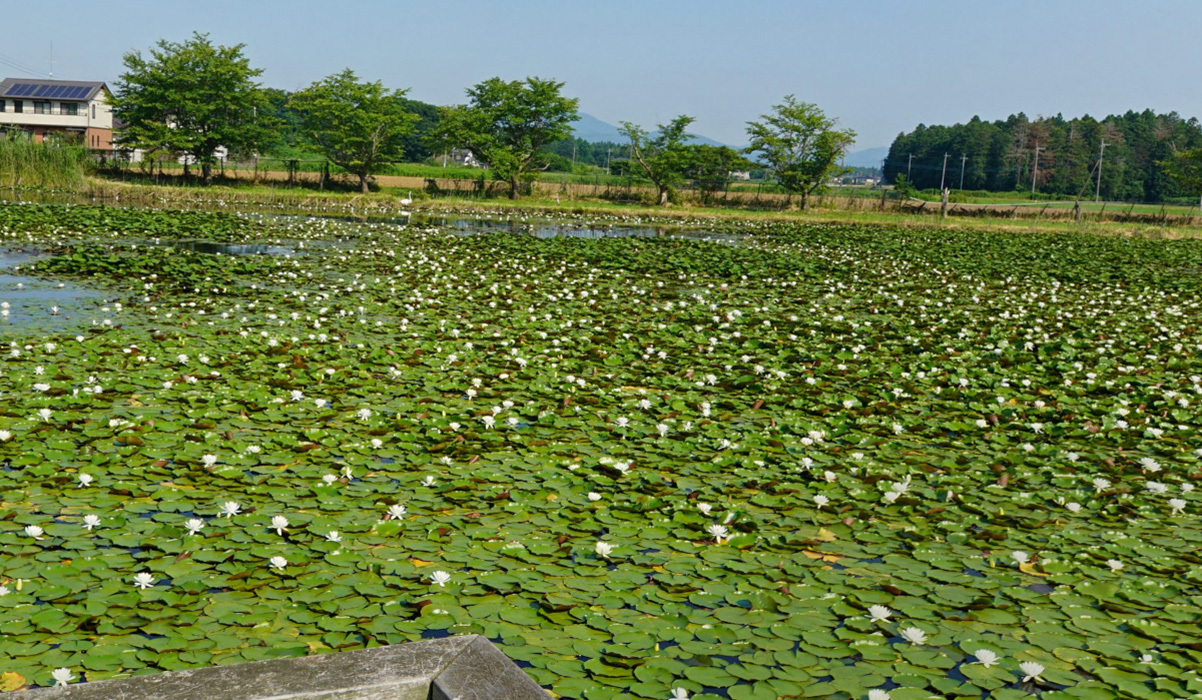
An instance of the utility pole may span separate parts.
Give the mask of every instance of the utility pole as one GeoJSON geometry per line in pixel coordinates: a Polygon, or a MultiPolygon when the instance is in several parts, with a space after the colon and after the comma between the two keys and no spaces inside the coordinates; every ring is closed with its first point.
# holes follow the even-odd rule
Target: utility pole
{"type": "Polygon", "coordinates": [[[909,154],[907,169],[906,178],[908,184],[912,182],[911,177],[911,169],[912,165],[913,153],[909,154]]]}
{"type": "Polygon", "coordinates": [[[1100,202],[1100,186],[1102,170],[1102,165],[1104,154],[1104,149],[1107,144],[1104,140],[1101,143],[1098,167],[1097,176],[1097,185],[1095,195],[1095,203],[1100,202]]]}
{"type": "Polygon", "coordinates": [[[1038,163],[1039,153],[1043,150],[1047,150],[1043,147],[1036,145],[1035,150],[1034,168],[1033,173],[1031,193],[1033,197],[1035,193],[1038,168],[1038,163]]]}
{"type": "Polygon", "coordinates": [[[964,188],[964,182],[965,166],[967,158],[967,154],[962,154],[962,163],[960,177],[960,185],[959,189],[962,191],[964,188]]]}
{"type": "Polygon", "coordinates": [[[944,157],[941,178],[940,191],[942,192],[944,189],[947,162],[949,154],[945,152],[944,157]]]}

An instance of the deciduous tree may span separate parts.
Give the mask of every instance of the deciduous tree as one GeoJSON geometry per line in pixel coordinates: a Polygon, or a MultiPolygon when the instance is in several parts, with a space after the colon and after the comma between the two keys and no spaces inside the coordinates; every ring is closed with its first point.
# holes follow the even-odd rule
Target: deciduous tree
{"type": "Polygon", "coordinates": [[[188,156],[201,165],[205,184],[211,183],[217,150],[223,146],[230,151],[252,151],[258,149],[271,135],[272,116],[268,101],[255,79],[262,73],[260,69],[251,68],[240,44],[230,47],[213,45],[206,34],[195,33],[188,41],[178,43],[161,40],[149,52],[149,58],[136,51],[124,55],[125,72],[118,79],[114,96],[114,117],[124,123],[119,137],[121,145],[157,152],[188,156]]]}
{"type": "Polygon", "coordinates": [[[793,95],[787,95],[781,104],[775,105],[770,113],[761,116],[761,121],[748,122],[747,131],[751,141],[746,151],[751,154],[758,154],[769,167],[774,177],[789,194],[799,194],[801,209],[806,209],[810,196],[821,188],[828,179],[843,172],[838,163],[840,157],[855,140],[855,132],[849,129],[841,130],[837,128],[837,120],[829,117],[816,105],[797,101],[793,95]]]}
{"type": "Polygon", "coordinates": [[[468,148],[478,160],[487,164],[495,179],[509,182],[511,200],[518,198],[521,181],[534,178],[541,163],[540,151],[550,143],[566,138],[571,134],[571,124],[578,119],[578,100],[561,95],[562,82],[529,77],[524,80],[507,82],[497,78],[491,78],[468,89],[469,104],[445,108],[433,138],[443,146],[468,148]]]}
{"type": "Polygon", "coordinates": [[[361,82],[351,69],[347,69],[327,77],[292,96],[288,105],[299,114],[302,131],[329,160],[358,178],[361,192],[368,193],[368,178],[388,162],[402,159],[403,154],[403,139],[412,129],[418,117],[407,112],[402,101],[405,91],[385,89],[380,82],[361,82]]]}
{"type": "Polygon", "coordinates": [[[621,132],[630,139],[630,156],[657,189],[656,203],[661,207],[668,203],[672,189],[682,181],[691,162],[685,129],[695,120],[692,116],[680,115],[666,125],[660,125],[655,135],[649,134],[640,127],[630,122],[621,122],[621,132]]]}

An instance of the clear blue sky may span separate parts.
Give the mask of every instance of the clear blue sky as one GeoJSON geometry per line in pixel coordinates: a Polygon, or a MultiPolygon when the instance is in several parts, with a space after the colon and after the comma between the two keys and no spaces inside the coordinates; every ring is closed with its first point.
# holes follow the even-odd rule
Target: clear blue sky
{"type": "Polygon", "coordinates": [[[465,88],[493,75],[511,79],[534,75],[566,81],[565,92],[580,99],[581,110],[610,123],[627,120],[649,126],[684,112],[698,118],[693,131],[735,145],[745,143],[744,126],[789,93],[820,106],[859,134],[857,149],[888,145],[896,135],[917,125],[962,122],[976,115],[993,120],[1021,110],[1030,116],[1103,114],[1146,108],[1202,117],[1202,50],[1202,3],[1197,0],[1012,0],[1004,3],[973,0],[820,0],[679,0],[388,0],[104,0],[7,3],[0,13],[5,39],[0,45],[0,75],[36,75],[12,68],[13,62],[47,73],[53,41],[56,77],[113,81],[121,74],[123,53],[150,48],[158,39],[185,40],[196,29],[222,44],[242,43],[265,85],[293,90],[345,67],[394,88],[410,88],[410,97],[439,104],[462,102],[465,88]]]}

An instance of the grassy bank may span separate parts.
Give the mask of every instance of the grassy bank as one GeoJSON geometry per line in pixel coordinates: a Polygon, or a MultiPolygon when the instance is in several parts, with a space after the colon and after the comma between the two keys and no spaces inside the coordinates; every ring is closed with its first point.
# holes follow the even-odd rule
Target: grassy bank
{"type": "Polygon", "coordinates": [[[822,200],[808,211],[719,207],[682,206],[662,207],[588,199],[558,200],[553,197],[532,197],[514,201],[502,198],[476,199],[457,197],[432,198],[406,188],[385,188],[367,195],[264,184],[208,187],[180,187],[119,183],[92,178],[86,190],[87,197],[97,200],[193,208],[248,208],[346,213],[353,215],[394,215],[406,209],[418,215],[464,214],[502,216],[573,218],[602,222],[619,220],[670,225],[737,225],[743,222],[760,224],[789,222],[878,224],[914,228],[938,227],[945,230],[990,230],[1010,232],[1078,232],[1112,236],[1160,238],[1192,238],[1200,236],[1197,227],[1106,220],[1030,219],[985,216],[941,219],[934,214],[846,208],[843,199],[833,197],[822,200]],[[412,204],[401,205],[404,197],[413,197],[412,204]]]}

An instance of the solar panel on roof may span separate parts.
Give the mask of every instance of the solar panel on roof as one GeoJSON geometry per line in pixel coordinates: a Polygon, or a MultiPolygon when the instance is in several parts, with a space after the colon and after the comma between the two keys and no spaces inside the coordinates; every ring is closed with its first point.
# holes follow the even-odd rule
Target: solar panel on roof
{"type": "Polygon", "coordinates": [[[10,89],[10,94],[14,96],[24,96],[29,86],[25,84],[19,84],[10,89]]]}
{"type": "Polygon", "coordinates": [[[49,85],[39,85],[35,93],[35,97],[44,97],[48,95],[52,91],[55,86],[49,85]]]}
{"type": "Polygon", "coordinates": [[[45,96],[52,98],[58,98],[62,96],[65,91],[65,86],[56,86],[45,96]]]}
{"type": "Polygon", "coordinates": [[[72,99],[81,99],[85,97],[90,90],[90,88],[84,87],[77,87],[73,89],[72,94],[73,95],[72,99]]]}

